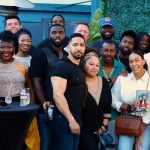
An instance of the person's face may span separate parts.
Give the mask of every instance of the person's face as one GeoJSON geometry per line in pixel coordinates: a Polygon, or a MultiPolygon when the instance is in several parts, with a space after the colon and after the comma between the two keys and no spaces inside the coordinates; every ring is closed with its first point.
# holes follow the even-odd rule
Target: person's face
{"type": "Polygon", "coordinates": [[[141,40],[139,44],[139,49],[143,51],[143,52],[148,48],[149,44],[149,37],[146,35],[144,35],[141,40]]]}
{"type": "Polygon", "coordinates": [[[109,63],[113,63],[114,59],[116,55],[116,49],[114,44],[104,43],[102,49],[102,55],[104,62],[109,63]]]}
{"type": "Polygon", "coordinates": [[[132,51],[134,48],[134,39],[130,36],[124,36],[121,41],[119,47],[120,45],[120,49],[122,53],[122,54],[127,55],[129,55],[132,51]]]}
{"type": "Polygon", "coordinates": [[[14,33],[18,32],[22,27],[17,19],[9,19],[6,21],[5,30],[12,32],[13,33],[14,33]]]}
{"type": "Polygon", "coordinates": [[[145,60],[143,59],[142,58],[140,55],[132,53],[131,55],[130,53],[129,60],[129,65],[131,69],[134,74],[138,74],[142,72],[143,72],[144,68],[145,60]]]}
{"type": "Polygon", "coordinates": [[[83,57],[85,50],[85,42],[83,38],[79,37],[73,37],[75,38],[71,38],[73,39],[69,42],[68,47],[70,51],[70,55],[74,58],[77,59],[81,59],[83,57]]]}
{"type": "Polygon", "coordinates": [[[29,35],[27,34],[21,34],[19,37],[18,41],[19,45],[19,50],[26,53],[27,52],[28,52],[31,47],[31,39],[29,35]]]}
{"type": "Polygon", "coordinates": [[[97,75],[99,71],[99,58],[98,58],[95,56],[91,56],[86,62],[84,68],[85,73],[87,76],[91,76],[92,77],[97,76],[97,75]]]}
{"type": "Polygon", "coordinates": [[[55,16],[52,21],[52,25],[55,24],[59,24],[63,26],[64,26],[64,20],[59,16],[55,16]]]}
{"type": "Polygon", "coordinates": [[[76,27],[76,28],[74,32],[76,33],[80,33],[84,38],[86,42],[89,38],[89,33],[90,35],[89,30],[89,29],[86,25],[80,24],[76,27]]]}
{"type": "Polygon", "coordinates": [[[13,56],[15,52],[15,47],[13,42],[9,42],[3,41],[0,40],[0,57],[3,62],[10,62],[13,58],[13,56]]]}
{"type": "Polygon", "coordinates": [[[65,32],[63,28],[59,26],[55,26],[53,27],[52,27],[49,34],[49,38],[53,45],[57,47],[63,46],[61,45],[63,44],[65,37],[65,32]]]}
{"type": "Polygon", "coordinates": [[[111,39],[113,37],[114,33],[114,28],[112,26],[106,25],[107,26],[103,26],[101,29],[101,35],[103,39],[111,39]]]}

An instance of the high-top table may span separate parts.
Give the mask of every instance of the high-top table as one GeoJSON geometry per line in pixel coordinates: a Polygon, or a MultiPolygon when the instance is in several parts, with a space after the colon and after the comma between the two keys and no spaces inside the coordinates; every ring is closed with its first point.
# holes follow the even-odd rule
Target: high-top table
{"type": "Polygon", "coordinates": [[[39,108],[39,106],[35,104],[30,104],[26,106],[20,106],[20,103],[18,102],[14,102],[10,104],[9,103],[8,108],[0,108],[0,150],[22,150],[24,142],[25,137],[29,127],[32,120],[39,108]]]}

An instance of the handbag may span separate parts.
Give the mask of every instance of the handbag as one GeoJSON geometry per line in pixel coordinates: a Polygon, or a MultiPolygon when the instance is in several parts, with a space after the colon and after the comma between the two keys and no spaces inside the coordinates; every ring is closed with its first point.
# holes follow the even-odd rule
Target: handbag
{"type": "Polygon", "coordinates": [[[109,132],[107,131],[103,132],[102,135],[101,133],[99,137],[101,142],[104,147],[106,147],[110,144],[112,144],[113,140],[113,139],[109,132]]]}
{"type": "Polygon", "coordinates": [[[133,136],[140,136],[142,131],[142,120],[143,119],[132,116],[119,116],[116,118],[115,125],[115,130],[116,134],[126,135],[133,136]]]}

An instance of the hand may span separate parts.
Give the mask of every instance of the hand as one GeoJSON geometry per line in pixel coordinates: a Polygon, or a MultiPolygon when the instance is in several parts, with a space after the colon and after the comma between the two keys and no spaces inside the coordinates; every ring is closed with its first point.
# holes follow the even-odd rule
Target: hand
{"type": "Polygon", "coordinates": [[[49,106],[50,108],[51,103],[48,101],[47,101],[43,103],[43,107],[45,111],[49,106]]]}
{"type": "Polygon", "coordinates": [[[128,76],[128,73],[126,69],[122,69],[121,73],[120,74],[121,76],[126,77],[128,76]]]}
{"type": "Polygon", "coordinates": [[[80,127],[78,123],[77,123],[75,119],[73,120],[70,122],[69,121],[69,126],[71,130],[72,133],[74,134],[78,134],[79,136],[80,132],[80,127]]]}
{"type": "Polygon", "coordinates": [[[136,107],[139,106],[140,102],[139,98],[138,100],[135,100],[133,104],[135,108],[136,107]]]}
{"type": "Polygon", "coordinates": [[[93,133],[96,134],[98,136],[104,132],[105,130],[106,132],[106,130],[105,126],[101,126],[96,132],[93,133]]]}

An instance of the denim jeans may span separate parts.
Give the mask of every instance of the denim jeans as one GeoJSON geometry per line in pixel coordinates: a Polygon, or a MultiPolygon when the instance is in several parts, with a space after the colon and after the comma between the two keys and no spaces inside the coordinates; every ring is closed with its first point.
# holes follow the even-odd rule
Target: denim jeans
{"type": "Polygon", "coordinates": [[[51,143],[52,137],[51,129],[50,125],[51,127],[50,123],[48,123],[47,119],[47,115],[42,113],[38,113],[37,115],[37,119],[39,131],[40,137],[40,150],[52,150],[52,143],[51,145],[52,141],[51,143]]]}
{"type": "MultiPolygon", "coordinates": [[[[120,135],[119,138],[118,150],[132,150],[133,148],[134,143],[135,145],[135,137],[130,136],[120,135]]],[[[143,133],[142,138],[142,144],[140,146],[139,150],[150,150],[150,124],[148,125],[147,125],[143,133]]]]}
{"type": "Polygon", "coordinates": [[[54,134],[54,138],[56,142],[55,146],[55,150],[78,150],[79,139],[79,135],[76,135],[71,133],[68,121],[66,120],[64,116],[60,115],[56,115],[52,121],[52,127],[54,134]]]}

